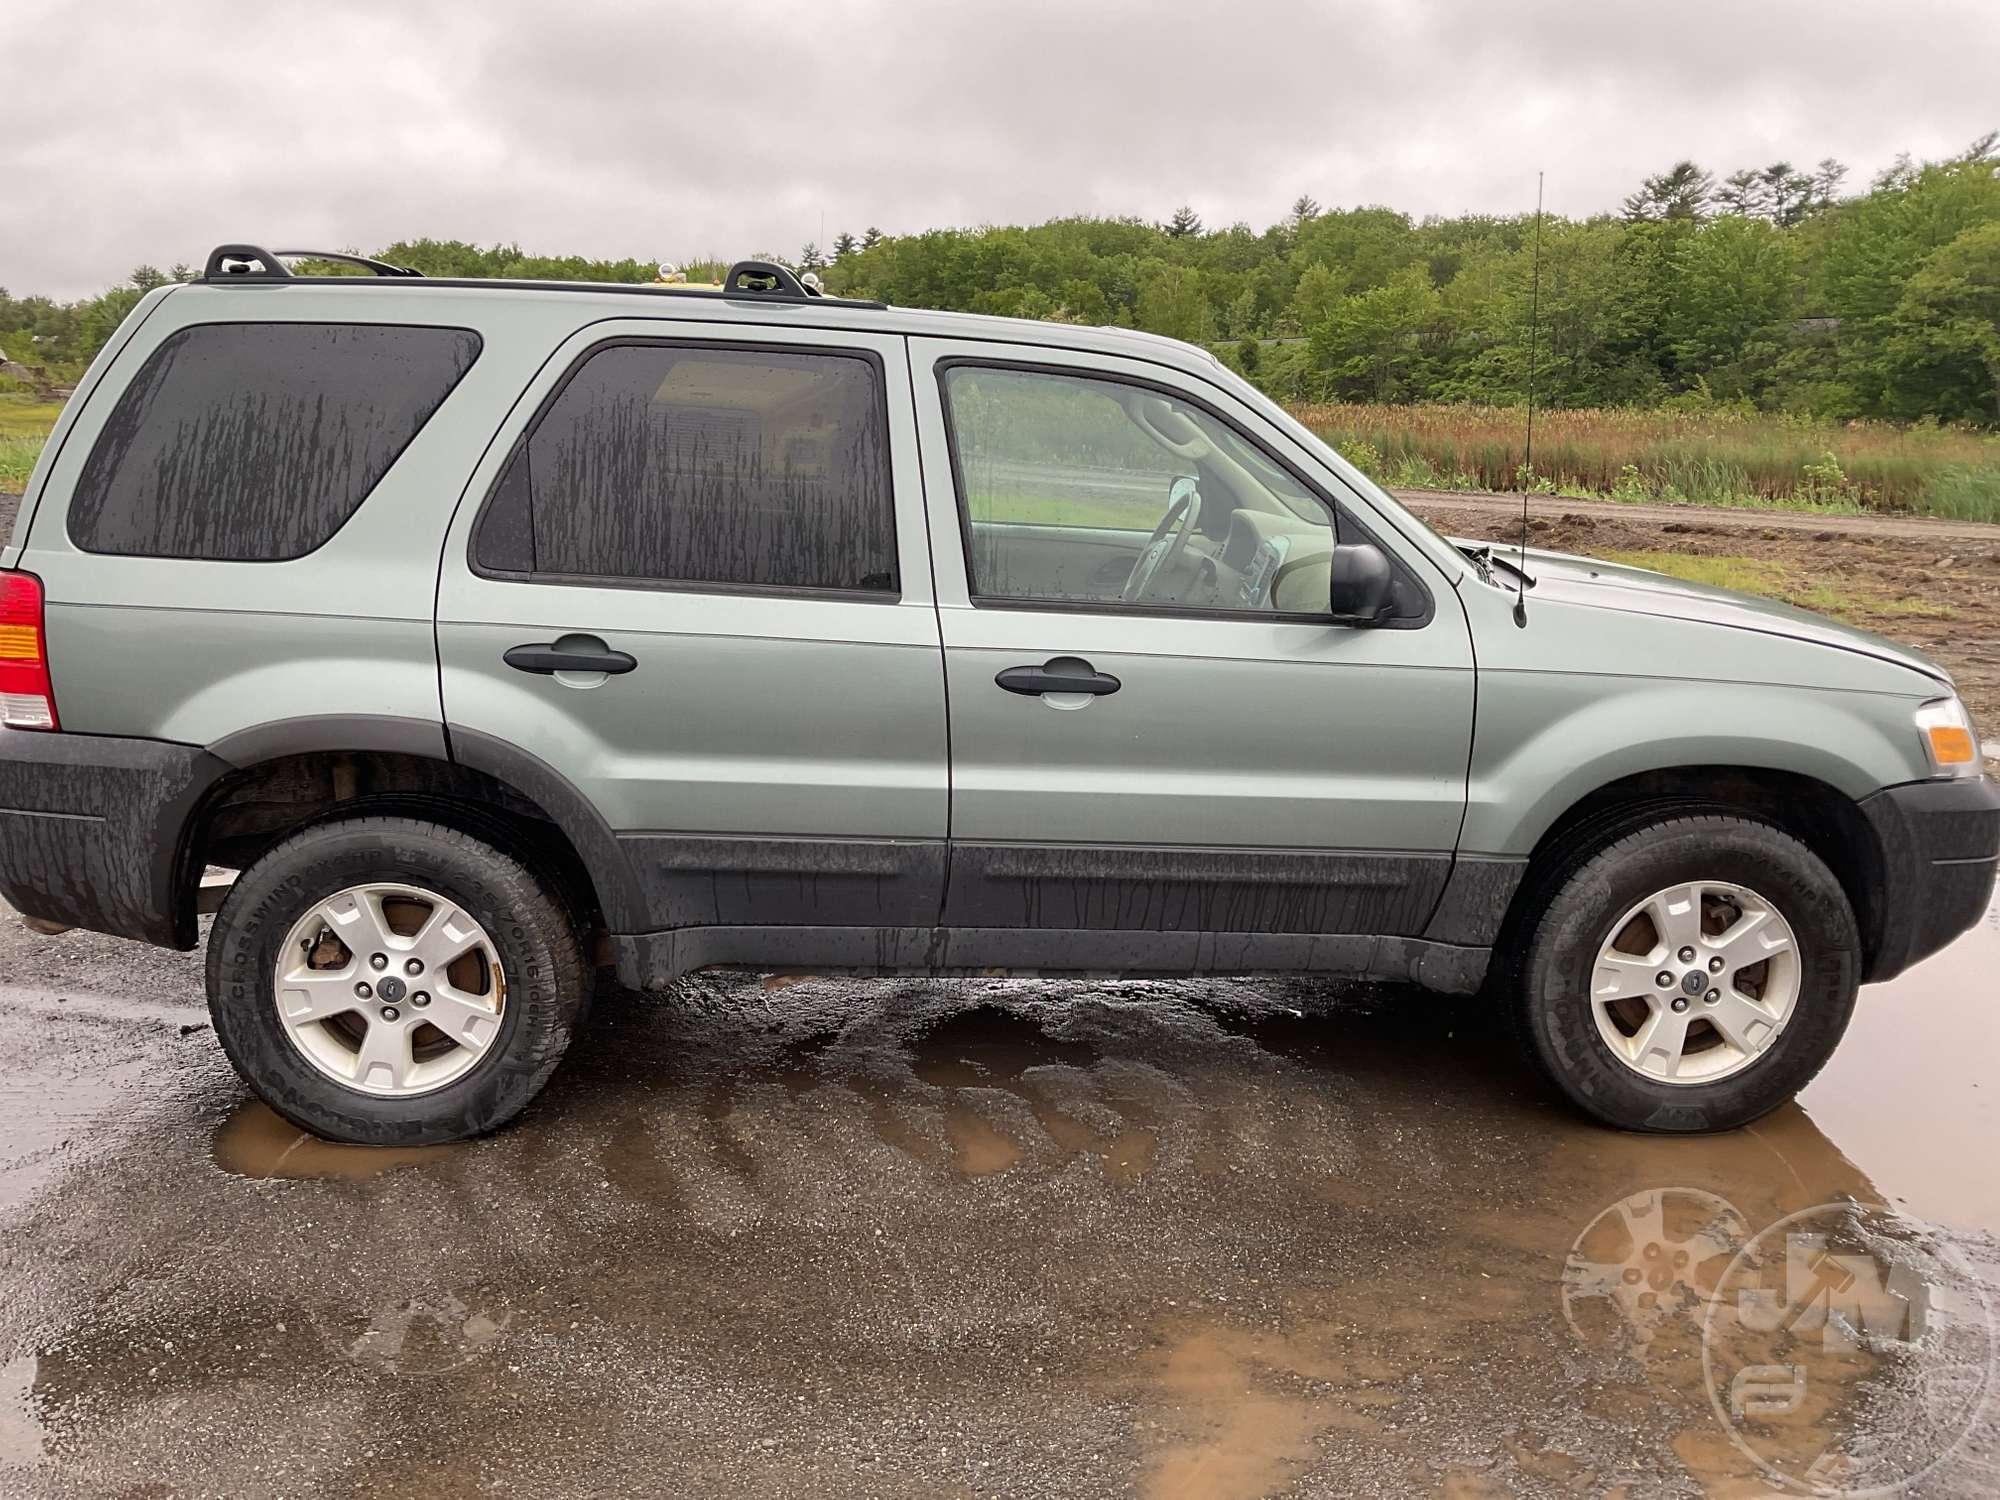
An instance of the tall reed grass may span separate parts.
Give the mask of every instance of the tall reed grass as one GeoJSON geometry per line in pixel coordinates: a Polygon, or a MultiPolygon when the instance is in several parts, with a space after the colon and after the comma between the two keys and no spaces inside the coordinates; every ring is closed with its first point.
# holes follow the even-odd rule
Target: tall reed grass
{"type": "Polygon", "coordinates": [[[1713,505],[1772,505],[1838,512],[1888,511],[2000,522],[2000,435],[1925,424],[1831,423],[1730,413],[1592,409],[1537,413],[1533,472],[1525,465],[1525,412],[1520,408],[1456,405],[1309,404],[1293,408],[1296,416],[1380,482],[1400,487],[1540,492],[1713,505]]]}

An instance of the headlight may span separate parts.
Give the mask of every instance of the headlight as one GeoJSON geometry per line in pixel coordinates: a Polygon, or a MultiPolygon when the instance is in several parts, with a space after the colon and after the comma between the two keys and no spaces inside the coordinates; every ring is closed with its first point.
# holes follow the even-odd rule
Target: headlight
{"type": "Polygon", "coordinates": [[[1915,721],[1935,776],[1979,776],[1983,766],[1978,736],[1969,714],[1960,700],[1954,697],[1927,702],[1915,712],[1915,721]]]}

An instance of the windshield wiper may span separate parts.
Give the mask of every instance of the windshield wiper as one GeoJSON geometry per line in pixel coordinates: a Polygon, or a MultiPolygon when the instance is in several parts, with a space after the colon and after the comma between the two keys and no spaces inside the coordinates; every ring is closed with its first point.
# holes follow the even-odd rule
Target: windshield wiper
{"type": "Polygon", "coordinates": [[[1534,588],[1538,581],[1519,565],[1498,554],[1490,542],[1476,546],[1461,546],[1459,550],[1481,567],[1483,572],[1496,565],[1519,578],[1525,588],[1534,588]]]}
{"type": "Polygon", "coordinates": [[[1518,564],[1508,560],[1502,555],[1492,552],[1489,546],[1489,558],[1492,563],[1516,575],[1527,589],[1537,586],[1537,580],[1518,564]]]}

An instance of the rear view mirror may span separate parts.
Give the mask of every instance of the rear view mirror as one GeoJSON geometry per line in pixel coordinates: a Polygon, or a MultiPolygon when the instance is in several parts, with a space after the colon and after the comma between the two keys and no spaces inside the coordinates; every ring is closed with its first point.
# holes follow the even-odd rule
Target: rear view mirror
{"type": "Polygon", "coordinates": [[[1373,626],[1389,618],[1393,611],[1392,591],[1393,571],[1388,558],[1374,544],[1362,542],[1335,545],[1330,561],[1329,609],[1334,618],[1341,623],[1358,626],[1373,626]]]}

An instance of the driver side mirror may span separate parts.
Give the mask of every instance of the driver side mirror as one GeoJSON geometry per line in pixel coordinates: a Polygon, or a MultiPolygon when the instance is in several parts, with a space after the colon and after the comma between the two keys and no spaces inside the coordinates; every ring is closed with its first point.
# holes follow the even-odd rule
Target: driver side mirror
{"type": "Polygon", "coordinates": [[[1392,597],[1393,569],[1387,557],[1372,543],[1359,542],[1335,545],[1330,560],[1329,609],[1336,621],[1353,626],[1374,626],[1389,618],[1394,608],[1392,597]]]}

